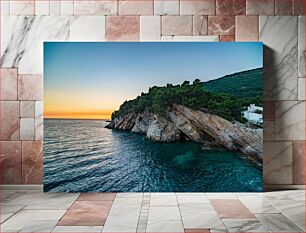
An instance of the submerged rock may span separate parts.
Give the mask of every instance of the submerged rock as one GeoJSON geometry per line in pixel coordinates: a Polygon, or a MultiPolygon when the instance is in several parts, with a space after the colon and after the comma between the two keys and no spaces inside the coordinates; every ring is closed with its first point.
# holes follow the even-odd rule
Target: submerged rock
{"type": "Polygon", "coordinates": [[[173,159],[174,163],[180,167],[180,168],[187,169],[191,167],[192,167],[193,163],[195,159],[192,151],[187,151],[186,153],[179,155],[178,155],[173,159]]]}

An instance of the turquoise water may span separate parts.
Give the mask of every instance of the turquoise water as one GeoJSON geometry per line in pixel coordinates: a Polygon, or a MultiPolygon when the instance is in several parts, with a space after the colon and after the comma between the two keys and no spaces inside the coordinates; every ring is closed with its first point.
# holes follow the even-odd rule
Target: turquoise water
{"type": "Polygon", "coordinates": [[[197,143],[189,142],[181,142],[167,143],[153,142],[146,139],[141,135],[103,128],[108,123],[104,121],[90,120],[45,120],[44,167],[44,191],[79,192],[208,192],[249,192],[262,190],[262,170],[251,163],[240,158],[236,153],[223,151],[201,151],[197,143]]]}

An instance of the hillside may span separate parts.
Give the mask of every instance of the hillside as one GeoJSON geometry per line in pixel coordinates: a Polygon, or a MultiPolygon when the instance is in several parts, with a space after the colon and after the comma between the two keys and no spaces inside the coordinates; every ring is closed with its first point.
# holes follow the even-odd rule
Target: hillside
{"type": "Polygon", "coordinates": [[[166,84],[166,86],[158,87],[157,86],[151,87],[147,93],[142,93],[136,98],[132,100],[126,101],[120,106],[119,110],[112,113],[112,119],[131,113],[137,114],[146,110],[152,113],[163,115],[168,108],[175,104],[183,105],[191,109],[208,111],[230,121],[235,120],[242,122],[246,121],[240,116],[245,106],[249,106],[251,104],[262,105],[262,68],[245,71],[229,75],[210,81],[202,83],[198,78],[194,82],[186,81],[179,85],[166,84]]]}
{"type": "Polygon", "coordinates": [[[204,88],[209,91],[216,93],[227,93],[232,95],[239,99],[248,98],[252,98],[256,96],[262,96],[263,90],[263,70],[261,67],[256,69],[250,70],[232,74],[213,80],[204,83],[204,88]]]}
{"type": "Polygon", "coordinates": [[[112,120],[127,114],[132,113],[138,114],[144,111],[148,111],[155,114],[164,115],[168,108],[170,108],[175,104],[179,104],[195,110],[201,109],[204,111],[208,111],[230,121],[235,120],[244,122],[244,120],[241,116],[241,112],[243,109],[243,102],[232,95],[225,93],[215,93],[205,90],[201,81],[197,79],[192,83],[185,81],[180,85],[167,84],[166,86],[160,87],[155,86],[150,88],[148,93],[141,93],[141,95],[132,100],[126,101],[120,106],[119,110],[112,113],[112,120]]]}

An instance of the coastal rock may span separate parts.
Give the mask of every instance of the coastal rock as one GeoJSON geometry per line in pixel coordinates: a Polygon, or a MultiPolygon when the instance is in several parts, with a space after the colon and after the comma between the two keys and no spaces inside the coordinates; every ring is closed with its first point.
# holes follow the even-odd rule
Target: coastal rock
{"type": "Polygon", "coordinates": [[[107,128],[123,130],[131,130],[134,126],[136,119],[136,115],[132,113],[130,113],[115,119],[110,122],[106,127],[107,128]]]}
{"type": "Polygon", "coordinates": [[[162,141],[191,140],[201,144],[201,148],[206,150],[211,149],[222,149],[239,152],[244,156],[260,164],[262,163],[263,147],[262,129],[253,129],[245,125],[238,122],[231,122],[225,119],[211,113],[198,110],[191,109],[182,105],[174,105],[167,110],[165,116],[162,116],[145,111],[137,115],[130,113],[122,117],[114,119],[107,127],[116,129],[129,130],[136,133],[145,134],[148,139],[156,141],[162,141]]]}
{"type": "Polygon", "coordinates": [[[180,129],[185,134],[194,141],[205,144],[205,141],[213,142],[217,146],[224,148],[231,151],[238,151],[244,155],[251,157],[258,160],[262,160],[263,151],[262,150],[263,143],[262,136],[262,130],[252,130],[241,124],[235,124],[218,116],[213,114],[191,109],[181,105],[174,105],[172,109],[169,113],[170,118],[176,127],[180,129]]]}
{"type": "Polygon", "coordinates": [[[147,130],[146,134],[147,138],[156,141],[175,141],[180,139],[180,129],[176,128],[174,124],[163,117],[156,115],[154,115],[154,119],[153,120],[150,124],[147,130]]]}
{"type": "Polygon", "coordinates": [[[153,114],[147,111],[143,111],[145,112],[138,114],[137,119],[136,117],[135,123],[131,131],[135,133],[146,134],[146,133],[148,130],[149,126],[153,120],[154,118],[153,114]]]}

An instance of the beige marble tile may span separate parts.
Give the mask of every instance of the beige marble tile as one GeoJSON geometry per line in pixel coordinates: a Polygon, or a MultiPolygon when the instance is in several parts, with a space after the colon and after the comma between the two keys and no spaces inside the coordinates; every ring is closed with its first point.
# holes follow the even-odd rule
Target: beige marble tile
{"type": "Polygon", "coordinates": [[[150,202],[150,206],[178,206],[177,198],[176,197],[175,193],[152,193],[151,195],[150,202]]]}
{"type": "Polygon", "coordinates": [[[41,141],[22,141],[22,183],[25,184],[42,184],[43,180],[43,142],[41,141]]]}
{"type": "Polygon", "coordinates": [[[199,213],[209,213],[211,212],[216,213],[214,208],[213,207],[210,203],[204,203],[206,204],[200,203],[180,203],[179,206],[180,210],[182,215],[186,216],[191,215],[193,215],[195,211],[199,213]]]}
{"type": "MultiPolygon", "coordinates": [[[[12,190],[8,189],[8,190],[3,189],[2,191],[1,189],[0,204],[5,204],[6,199],[7,199],[11,196],[15,194],[17,192],[16,190],[12,190]]],[[[3,150],[3,145],[1,145],[1,149],[3,150]]],[[[5,152],[1,151],[1,155],[5,152]]],[[[8,151],[11,151],[11,149],[8,149],[8,151]]],[[[4,143],[6,143],[5,141],[4,143]]],[[[15,143],[17,143],[16,141],[15,143]]],[[[20,143],[19,141],[18,143],[20,143]]]]}
{"type": "Polygon", "coordinates": [[[290,141],[288,142],[265,142],[264,147],[264,164],[263,168],[264,184],[293,184],[293,177],[292,172],[293,166],[292,161],[293,163],[292,152],[292,142],[290,141]]]}
{"type": "Polygon", "coordinates": [[[224,227],[211,204],[180,204],[180,209],[182,217],[183,224],[185,229],[213,229],[224,230],[224,227]]]}
{"type": "Polygon", "coordinates": [[[249,15],[274,15],[274,0],[246,0],[246,14],[249,15]]]}
{"type": "Polygon", "coordinates": [[[0,77],[0,84],[1,82],[0,89],[0,100],[17,100],[17,69],[1,69],[0,72],[1,72],[0,77]]]}
{"type": "Polygon", "coordinates": [[[70,29],[70,41],[105,41],[105,16],[78,16],[73,18],[73,20],[71,20],[70,29]]]}
{"type": "Polygon", "coordinates": [[[168,36],[167,35],[181,36],[185,36],[192,35],[192,16],[162,16],[162,35],[168,36]]]}
{"type": "Polygon", "coordinates": [[[87,233],[92,232],[94,233],[101,232],[103,228],[103,226],[56,226],[53,230],[52,232],[56,232],[54,233],[61,232],[69,232],[74,233],[78,232],[87,233]]]}
{"type": "Polygon", "coordinates": [[[155,0],[154,3],[154,14],[157,15],[179,15],[179,0],[155,0]]]}
{"type": "MultiPolygon", "coordinates": [[[[2,223],[8,219],[19,211],[25,206],[23,205],[13,205],[1,204],[0,206],[1,210],[0,221],[2,223]]],[[[1,191],[2,193],[2,190],[1,191]]]]}
{"type": "Polygon", "coordinates": [[[62,0],[61,3],[61,15],[64,16],[68,16],[73,15],[74,11],[73,9],[74,7],[74,1],[72,0],[62,0]]]}
{"type": "Polygon", "coordinates": [[[43,15],[50,15],[50,1],[48,0],[36,0],[35,3],[35,14],[36,16],[43,15]]]}
{"type": "Polygon", "coordinates": [[[305,78],[298,78],[298,100],[306,100],[305,95],[306,84],[305,83],[305,78]]]}
{"type": "Polygon", "coordinates": [[[22,232],[51,232],[54,228],[58,222],[57,220],[33,220],[29,222],[19,231],[22,232]]]}
{"type": "Polygon", "coordinates": [[[0,1],[1,7],[1,14],[2,16],[9,15],[10,13],[10,1],[8,0],[3,0],[5,1],[0,1]]]}
{"type": "Polygon", "coordinates": [[[153,13],[153,0],[118,0],[118,8],[119,15],[152,15],[153,13]]]}
{"type": "Polygon", "coordinates": [[[140,31],[140,23],[139,16],[107,16],[106,21],[106,40],[109,41],[139,41],[140,31]]]}
{"type": "Polygon", "coordinates": [[[189,0],[181,0],[180,3],[180,14],[183,15],[214,15],[216,11],[216,4],[215,0],[203,0],[199,1],[189,0]]]}
{"type": "Polygon", "coordinates": [[[298,48],[297,31],[297,16],[259,16],[259,40],[264,43],[264,77],[265,75],[264,83],[265,87],[264,94],[264,100],[297,100],[297,85],[298,69],[297,52],[298,48]]]}
{"type": "Polygon", "coordinates": [[[2,224],[1,229],[2,231],[7,232],[14,232],[19,231],[24,227],[31,221],[36,220],[58,220],[63,216],[66,211],[64,210],[21,210],[9,219],[2,224]]]}
{"type": "Polygon", "coordinates": [[[141,209],[141,205],[143,197],[143,193],[118,193],[110,211],[102,232],[136,232],[139,219],[139,214],[141,209]]]}
{"type": "Polygon", "coordinates": [[[65,210],[69,209],[76,199],[78,198],[79,194],[77,193],[44,193],[40,191],[31,191],[22,194],[11,200],[6,204],[13,205],[25,205],[24,209],[31,210],[37,210],[41,209],[46,210],[65,210]]]}
{"type": "Polygon", "coordinates": [[[306,78],[305,73],[305,58],[306,54],[305,49],[305,16],[298,16],[298,77],[302,78],[306,78]]]}
{"type": "Polygon", "coordinates": [[[288,200],[299,201],[304,202],[305,200],[305,190],[290,190],[286,191],[279,191],[263,193],[262,194],[263,197],[270,201],[271,200],[288,200]]]}
{"type": "MultiPolygon", "coordinates": [[[[241,197],[239,198],[242,203],[253,213],[255,214],[264,213],[280,213],[279,211],[274,208],[273,207],[268,201],[262,198],[258,197],[255,198],[251,196],[244,196],[246,197],[241,197]]],[[[260,232],[259,230],[258,232],[260,232]]]]}
{"type": "Polygon", "coordinates": [[[236,24],[235,28],[236,32],[235,35],[236,41],[258,41],[259,35],[258,27],[259,20],[258,16],[236,16],[236,24]]]}
{"type": "Polygon", "coordinates": [[[275,0],[275,15],[292,15],[292,7],[293,9],[292,5],[293,1],[291,0],[275,0]]]}
{"type": "MultiPolygon", "coordinates": [[[[161,41],[169,41],[167,42],[171,41],[174,41],[174,36],[161,36],[161,41]]],[[[190,37],[192,37],[191,35],[190,37]]]]}
{"type": "Polygon", "coordinates": [[[35,140],[43,140],[44,136],[43,125],[43,116],[44,118],[43,111],[43,102],[41,101],[35,101],[35,140]]]}
{"type": "Polygon", "coordinates": [[[250,220],[232,219],[224,219],[223,222],[229,231],[230,232],[270,232],[257,220],[250,220]]]}
{"type": "Polygon", "coordinates": [[[301,228],[300,228],[294,223],[283,215],[281,214],[256,214],[256,216],[258,219],[264,226],[267,229],[271,232],[303,232],[301,228]]]}
{"type": "Polygon", "coordinates": [[[10,15],[34,15],[35,11],[35,1],[33,0],[11,0],[10,3],[10,15]]]}
{"type": "Polygon", "coordinates": [[[183,225],[181,221],[148,221],[146,232],[171,232],[184,233],[184,230],[183,225]]]}
{"type": "Polygon", "coordinates": [[[140,41],[160,41],[161,37],[161,17],[159,16],[140,16],[140,41]]]}
{"type": "Polygon", "coordinates": [[[153,206],[149,208],[149,212],[148,221],[180,221],[181,219],[180,211],[178,206],[153,206]]]}
{"type": "Polygon", "coordinates": [[[247,192],[238,192],[240,193],[236,193],[235,195],[239,200],[239,198],[250,197],[256,198],[263,197],[261,196],[265,193],[260,192],[256,193],[258,192],[251,192],[253,193],[247,192]]]}
{"type": "Polygon", "coordinates": [[[162,36],[161,39],[161,41],[170,41],[177,42],[175,41],[188,42],[217,42],[219,41],[219,37],[217,36],[162,36]]]}
{"type": "Polygon", "coordinates": [[[23,118],[34,118],[35,108],[35,101],[20,101],[20,117],[23,118]]]}
{"type": "Polygon", "coordinates": [[[43,79],[41,75],[19,75],[18,78],[18,99],[21,100],[42,100],[43,98],[43,79]]]}
{"type": "MultiPolygon", "coordinates": [[[[21,184],[21,142],[19,141],[0,141],[0,156],[1,168],[2,172],[1,173],[1,183],[4,184],[21,184]]],[[[1,194],[3,193],[1,189],[1,194]]],[[[6,197],[5,195],[4,193],[4,197],[6,197]]],[[[5,200],[8,201],[8,199],[5,200]]]]}
{"type": "Polygon", "coordinates": [[[17,101],[1,101],[0,108],[1,115],[0,116],[0,126],[1,130],[0,131],[0,140],[5,141],[16,140],[14,141],[19,140],[20,136],[19,137],[20,129],[20,117],[19,102],[17,101]]]}
{"type": "MultiPolygon", "coordinates": [[[[3,200],[1,197],[1,204],[6,204],[10,205],[9,203],[13,200],[24,194],[25,194],[26,190],[5,190],[5,189],[1,191],[2,195],[3,196],[4,196],[3,200]],[[14,191],[10,194],[12,195],[7,196],[8,192],[7,194],[8,191],[14,191]]],[[[14,143],[18,143],[21,149],[21,141],[19,141],[14,143]]],[[[18,169],[21,170],[20,167],[21,169],[21,161],[20,159],[20,164],[18,169]]],[[[21,171],[19,172],[20,176],[20,180],[21,178],[21,171]]],[[[5,146],[6,145],[9,143],[5,142],[5,146]]],[[[20,152],[20,158],[21,156],[21,150],[20,152]]],[[[20,181],[19,184],[21,183],[20,181]]],[[[3,149],[3,146],[2,147],[3,149]]]]}
{"type": "Polygon", "coordinates": [[[275,139],[275,121],[264,120],[263,127],[264,131],[263,129],[263,137],[264,141],[274,141],[275,139]]]}
{"type": "Polygon", "coordinates": [[[35,133],[34,118],[21,118],[20,121],[20,140],[34,140],[35,138],[35,133]]]}
{"type": "Polygon", "coordinates": [[[285,200],[269,200],[272,205],[282,213],[282,214],[288,218],[297,225],[304,230],[305,230],[305,201],[285,200]]]}
{"type": "Polygon", "coordinates": [[[276,140],[305,140],[305,103],[301,101],[277,101],[276,104],[276,115],[275,126],[276,140]]]}
{"type": "Polygon", "coordinates": [[[201,204],[210,204],[210,203],[207,197],[204,193],[177,193],[177,199],[179,204],[192,204],[196,203],[201,204]]]}
{"type": "Polygon", "coordinates": [[[208,33],[208,20],[207,16],[203,16],[195,15],[193,17],[193,35],[198,36],[207,35],[208,33]]]}
{"type": "MultiPolygon", "coordinates": [[[[144,193],[136,192],[138,193],[132,192],[123,192],[121,193],[117,193],[116,198],[131,198],[136,199],[139,203],[142,200],[144,193]]],[[[119,201],[125,200],[127,199],[122,199],[119,201]]]]}
{"type": "Polygon", "coordinates": [[[305,184],[305,142],[304,140],[302,141],[293,141],[293,183],[302,185],[305,184]]]}
{"type": "Polygon", "coordinates": [[[119,207],[117,207],[113,205],[103,228],[102,232],[136,232],[137,228],[138,220],[139,218],[140,206],[124,207],[125,208],[119,207]]]}
{"type": "Polygon", "coordinates": [[[61,14],[61,1],[54,1],[50,0],[50,15],[53,16],[60,16],[61,14]]]}
{"type": "Polygon", "coordinates": [[[94,1],[76,0],[74,2],[74,15],[116,15],[117,13],[117,0],[113,0],[97,1],[99,0],[94,1]]]}

